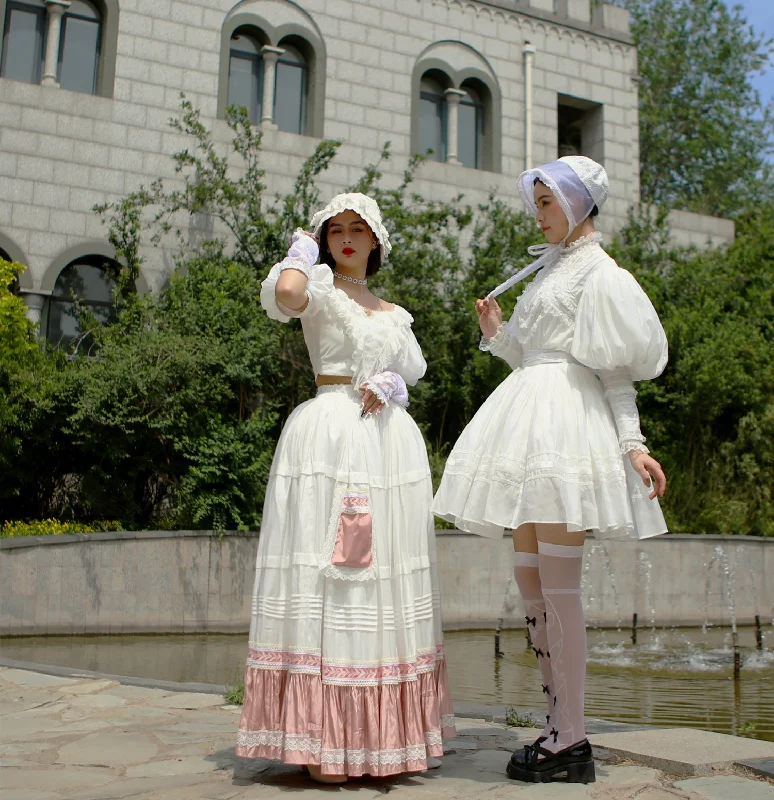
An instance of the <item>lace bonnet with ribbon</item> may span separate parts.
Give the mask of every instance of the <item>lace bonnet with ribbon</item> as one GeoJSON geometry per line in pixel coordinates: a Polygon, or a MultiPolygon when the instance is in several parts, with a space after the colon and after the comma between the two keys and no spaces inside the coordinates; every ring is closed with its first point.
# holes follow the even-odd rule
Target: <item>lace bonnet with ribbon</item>
{"type": "Polygon", "coordinates": [[[571,232],[590,215],[595,205],[599,211],[607,198],[609,187],[607,173],[601,165],[589,158],[582,156],[567,156],[545,165],[524,171],[518,178],[519,191],[529,213],[535,218],[538,213],[534,198],[534,185],[536,178],[554,194],[568,221],[568,233],[560,243],[529,246],[528,252],[537,259],[509,278],[488,294],[488,298],[496,297],[541,268],[554,262],[561,253],[571,232]]]}
{"type": "Polygon", "coordinates": [[[327,206],[312,217],[311,226],[314,235],[318,237],[325,221],[347,210],[351,210],[358,214],[369,227],[376,237],[380,245],[381,256],[384,261],[392,250],[389,238],[389,234],[382,222],[382,216],[378,205],[375,200],[361,193],[342,193],[334,197],[327,206]]]}

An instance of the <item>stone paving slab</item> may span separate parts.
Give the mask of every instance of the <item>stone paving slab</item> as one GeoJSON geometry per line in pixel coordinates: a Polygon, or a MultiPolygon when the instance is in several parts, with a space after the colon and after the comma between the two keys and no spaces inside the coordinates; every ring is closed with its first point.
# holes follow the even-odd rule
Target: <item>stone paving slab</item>
{"type": "Polygon", "coordinates": [[[675,782],[676,787],[691,791],[708,800],[774,800],[774,786],[767,783],[751,781],[738,776],[730,775],[695,778],[675,782]]]}
{"type": "Polygon", "coordinates": [[[745,759],[736,762],[736,765],[748,769],[756,774],[769,779],[774,779],[774,758],[761,758],[759,759],[745,759]]]}
{"type": "MultiPolygon", "coordinates": [[[[390,794],[392,800],[463,800],[470,797],[491,800],[740,800],[769,800],[770,783],[741,774],[711,777],[729,779],[724,783],[674,782],[676,776],[664,773],[657,763],[645,763],[659,747],[671,755],[671,766],[678,748],[671,736],[679,736],[683,742],[705,732],[680,730],[649,731],[656,738],[643,743],[644,732],[620,731],[596,735],[604,745],[595,746],[597,782],[588,786],[554,783],[549,786],[511,781],[504,770],[512,750],[535,738],[534,728],[509,728],[497,722],[497,710],[475,718],[472,705],[465,711],[472,716],[458,719],[458,738],[446,742],[447,753],[436,770],[384,779],[353,779],[343,787],[317,786],[296,767],[265,760],[240,759],[235,754],[234,743],[240,708],[225,705],[221,696],[191,692],[187,685],[180,692],[122,685],[102,677],[62,678],[0,667],[0,800],[229,800],[285,800],[294,793],[303,793],[304,800],[339,796],[344,800],[364,800],[390,794]]],[[[726,754],[731,742],[741,758],[774,747],[768,743],[719,737],[726,754]]],[[[710,741],[696,739],[696,749],[710,741]]]]}
{"type": "Polygon", "coordinates": [[[592,735],[588,737],[593,746],[603,747],[612,752],[640,764],[652,766],[675,775],[686,776],[697,776],[732,769],[735,763],[743,760],[774,757],[774,743],[688,728],[675,728],[592,735]]]}

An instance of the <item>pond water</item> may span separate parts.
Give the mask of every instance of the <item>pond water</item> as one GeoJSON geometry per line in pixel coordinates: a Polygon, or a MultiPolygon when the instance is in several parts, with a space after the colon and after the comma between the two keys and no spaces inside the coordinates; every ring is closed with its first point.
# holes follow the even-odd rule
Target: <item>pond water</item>
{"type": "MultiPolygon", "coordinates": [[[[742,653],[741,681],[733,681],[733,656],[728,631],[719,629],[640,630],[638,645],[633,647],[626,631],[589,631],[589,664],[586,688],[586,714],[622,722],[695,727],[725,733],[741,734],[774,741],[774,649],[755,650],[754,629],[741,628],[738,635],[742,653]]],[[[5,658],[115,674],[175,681],[234,685],[240,680],[247,646],[247,635],[141,635],[4,638],[0,642],[0,654],[5,658]]],[[[452,695],[456,700],[527,709],[541,709],[543,700],[537,667],[522,630],[504,631],[501,637],[502,658],[494,658],[493,631],[451,631],[445,636],[452,695]]],[[[774,637],[767,627],[769,641],[774,637]]]]}

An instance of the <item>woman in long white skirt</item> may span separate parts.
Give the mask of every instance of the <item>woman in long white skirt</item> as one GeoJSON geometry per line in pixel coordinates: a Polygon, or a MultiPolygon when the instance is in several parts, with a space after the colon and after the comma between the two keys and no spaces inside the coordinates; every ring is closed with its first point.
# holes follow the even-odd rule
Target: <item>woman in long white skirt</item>
{"type": "Polygon", "coordinates": [[[632,382],[658,377],[667,362],[667,341],[655,310],[635,279],[603,251],[593,220],[608,195],[608,179],[603,167],[590,159],[572,155],[520,175],[520,193],[549,243],[529,249],[538,259],[477,303],[483,348],[505,359],[514,370],[483,404],[452,449],[433,507],[434,513],[466,531],[497,539],[511,528],[516,552],[514,576],[525,604],[525,613],[542,677],[547,706],[546,725],[534,745],[514,754],[508,766],[509,776],[539,783],[564,774],[571,783],[594,781],[594,765],[583,722],[586,639],[580,591],[584,533],[591,529],[596,537],[646,538],[667,532],[657,499],[667,484],[661,468],[644,447],[632,382]],[[505,325],[495,297],[536,270],[538,274],[519,297],[512,319],[505,325]]]}
{"type": "Polygon", "coordinates": [[[269,316],[283,322],[299,316],[318,386],[317,396],[294,410],[283,429],[270,471],[258,551],[243,710],[236,749],[239,756],[270,758],[307,766],[313,777],[324,782],[343,782],[349,776],[380,776],[427,769],[429,757],[442,755],[442,737],[455,735],[442,638],[429,467],[423,438],[408,412],[407,384],[416,384],[427,368],[411,328],[412,316],[402,308],[379,299],[367,289],[367,280],[391,249],[376,201],[358,193],[339,195],[311,220],[314,236],[297,230],[287,258],[274,267],[262,285],[261,302],[269,316]]]}

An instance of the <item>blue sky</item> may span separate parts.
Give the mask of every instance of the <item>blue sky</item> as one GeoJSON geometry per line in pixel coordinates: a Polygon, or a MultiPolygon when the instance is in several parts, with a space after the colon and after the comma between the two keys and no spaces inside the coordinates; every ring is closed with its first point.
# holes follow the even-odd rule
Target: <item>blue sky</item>
{"type": "MultiPolygon", "coordinates": [[[[774,38],[774,0],[725,0],[728,6],[740,5],[743,9],[743,13],[757,34],[764,34],[769,38],[774,38]]],[[[755,75],[753,82],[759,92],[764,103],[774,98],[774,65],[770,65],[765,75],[755,75]]]]}

